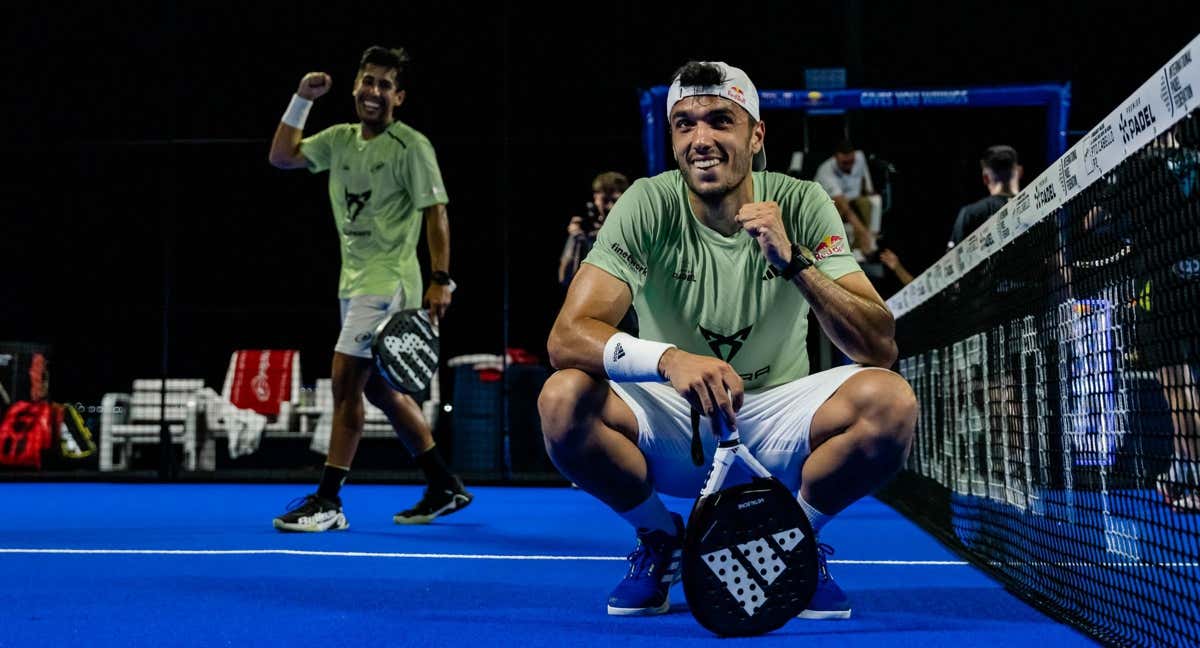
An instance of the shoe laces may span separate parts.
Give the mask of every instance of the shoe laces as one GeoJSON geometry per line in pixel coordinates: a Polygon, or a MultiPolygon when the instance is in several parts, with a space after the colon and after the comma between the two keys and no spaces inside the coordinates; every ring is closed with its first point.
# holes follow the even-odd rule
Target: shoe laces
{"type": "Polygon", "coordinates": [[[298,512],[303,509],[316,508],[318,497],[314,492],[294,499],[287,504],[286,508],[286,512],[298,512]]]}
{"type": "Polygon", "coordinates": [[[636,548],[625,557],[630,563],[628,575],[631,576],[639,575],[645,572],[652,563],[650,560],[650,552],[648,548],[643,542],[639,537],[636,548]]]}
{"type": "Polygon", "coordinates": [[[647,544],[643,536],[639,533],[637,544],[633,551],[628,554],[626,558],[630,563],[628,575],[633,576],[644,575],[653,569],[659,551],[647,544]]]}
{"type": "Polygon", "coordinates": [[[828,569],[828,557],[835,554],[835,550],[831,545],[824,543],[817,543],[818,563],[821,579],[826,581],[831,579],[828,569]]]}

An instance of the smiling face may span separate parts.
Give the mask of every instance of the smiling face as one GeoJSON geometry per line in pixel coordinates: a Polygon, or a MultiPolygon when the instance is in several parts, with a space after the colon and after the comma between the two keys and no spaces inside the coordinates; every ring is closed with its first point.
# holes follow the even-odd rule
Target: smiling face
{"type": "Polygon", "coordinates": [[[670,115],[672,146],[677,163],[690,190],[706,202],[716,202],[742,184],[751,170],[754,155],[762,148],[765,129],[763,122],[754,122],[746,111],[732,101],[721,97],[703,95],[684,98],[672,107],[670,115]]]}
{"type": "Polygon", "coordinates": [[[377,132],[392,122],[394,109],[400,106],[404,99],[406,92],[397,89],[396,69],[369,63],[362,67],[357,75],[353,93],[356,111],[359,120],[377,132]]]}

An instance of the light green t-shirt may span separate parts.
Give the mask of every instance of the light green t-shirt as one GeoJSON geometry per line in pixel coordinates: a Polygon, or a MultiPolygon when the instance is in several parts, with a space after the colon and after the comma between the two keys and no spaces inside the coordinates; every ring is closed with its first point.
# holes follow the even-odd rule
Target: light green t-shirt
{"type": "MultiPolygon", "coordinates": [[[[777,276],[767,263],[757,242],[742,230],[727,238],[694,218],[682,174],[676,170],[634,182],[616,204],[600,231],[595,245],[585,261],[628,283],[632,293],[642,338],[672,343],[684,351],[717,357],[729,362],[744,380],[747,389],[762,389],[808,376],[807,331],[809,306],[798,288],[777,276]]],[[[754,202],[773,201],[779,203],[789,240],[809,247],[817,257],[816,267],[834,280],[860,269],[851,254],[842,222],[831,199],[818,184],[771,172],[754,172],[754,202]]]]}
{"type": "Polygon", "coordinates": [[[368,140],[361,138],[361,124],[342,124],[333,126],[304,139],[300,149],[313,173],[330,171],[328,190],[340,242],[342,261],[338,296],[344,299],[360,295],[391,295],[402,285],[408,305],[421,298],[423,285],[417,254],[417,248],[423,221],[421,210],[436,204],[446,204],[448,199],[432,145],[424,135],[396,120],[386,131],[368,140]]]}

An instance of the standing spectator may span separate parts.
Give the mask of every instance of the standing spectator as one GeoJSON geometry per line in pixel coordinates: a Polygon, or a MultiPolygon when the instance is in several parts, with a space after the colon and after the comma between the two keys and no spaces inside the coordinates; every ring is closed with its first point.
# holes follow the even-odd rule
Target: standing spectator
{"type": "Polygon", "coordinates": [[[561,256],[558,275],[559,281],[564,287],[569,284],[578,270],[584,258],[591,249],[602,224],[616,202],[629,186],[629,181],[622,173],[610,171],[597,175],[592,182],[592,200],[585,205],[584,216],[576,215],[571,218],[567,229],[568,237],[561,256]]]}
{"type": "Polygon", "coordinates": [[[988,192],[988,196],[961,208],[954,224],[947,249],[955,246],[1002,207],[1021,190],[1019,186],[1023,170],[1018,161],[1018,155],[1013,147],[1005,145],[988,147],[980,161],[982,171],[981,178],[988,192]]]}

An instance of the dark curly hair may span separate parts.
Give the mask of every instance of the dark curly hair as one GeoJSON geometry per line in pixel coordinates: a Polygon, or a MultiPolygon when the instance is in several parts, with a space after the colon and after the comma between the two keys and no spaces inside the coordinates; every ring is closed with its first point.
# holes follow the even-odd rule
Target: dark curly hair
{"type": "Polygon", "coordinates": [[[381,46],[371,46],[365,50],[361,58],[359,68],[360,72],[369,64],[396,70],[396,91],[405,89],[406,71],[411,59],[405,48],[388,49],[381,46]]]}

